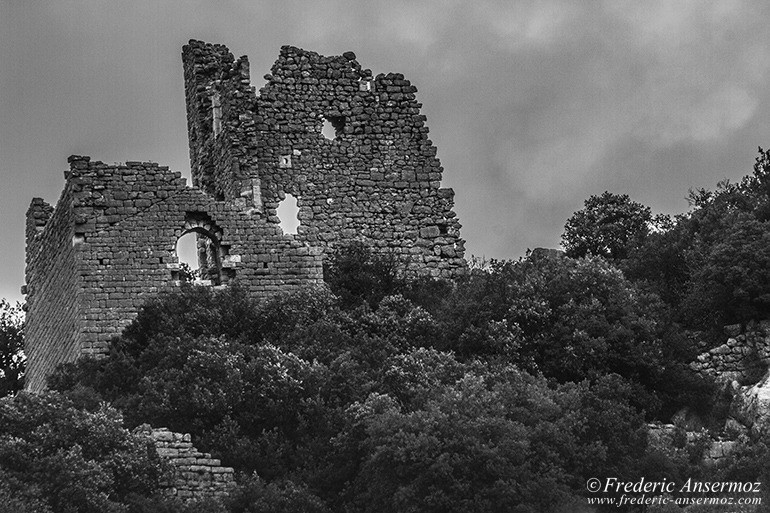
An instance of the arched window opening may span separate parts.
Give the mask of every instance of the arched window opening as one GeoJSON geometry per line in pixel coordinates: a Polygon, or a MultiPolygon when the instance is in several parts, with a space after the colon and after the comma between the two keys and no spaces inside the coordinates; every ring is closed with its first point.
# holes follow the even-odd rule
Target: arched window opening
{"type": "Polygon", "coordinates": [[[326,139],[333,140],[335,139],[344,133],[345,123],[345,116],[325,116],[323,119],[323,123],[321,133],[326,139]]]}
{"type": "Polygon", "coordinates": [[[223,269],[222,261],[226,259],[228,250],[219,243],[221,233],[206,215],[187,218],[182,234],[177,241],[176,252],[179,264],[172,269],[172,275],[173,279],[201,285],[220,285],[226,283],[234,274],[234,269],[223,269]]]}
{"type": "Polygon", "coordinates": [[[280,226],[285,234],[296,234],[300,223],[298,216],[299,210],[297,199],[292,194],[286,194],[285,199],[281,201],[276,211],[276,214],[280,221],[280,226]]]}
{"type": "Polygon", "coordinates": [[[193,232],[187,232],[178,239],[176,246],[176,252],[180,266],[179,273],[179,280],[187,282],[192,282],[200,278],[200,265],[198,256],[197,235],[193,232]]]}

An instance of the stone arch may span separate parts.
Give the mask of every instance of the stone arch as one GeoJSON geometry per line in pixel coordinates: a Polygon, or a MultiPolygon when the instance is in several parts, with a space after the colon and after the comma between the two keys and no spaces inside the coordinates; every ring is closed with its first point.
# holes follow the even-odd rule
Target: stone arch
{"type": "MultiPolygon", "coordinates": [[[[176,230],[176,244],[183,237],[191,233],[195,234],[197,238],[197,251],[199,270],[199,275],[194,282],[204,285],[220,285],[225,284],[234,277],[234,270],[222,266],[229,253],[229,246],[221,244],[223,232],[205,212],[187,212],[183,226],[176,230]]],[[[183,281],[181,266],[176,270],[174,279],[183,281]]]]}

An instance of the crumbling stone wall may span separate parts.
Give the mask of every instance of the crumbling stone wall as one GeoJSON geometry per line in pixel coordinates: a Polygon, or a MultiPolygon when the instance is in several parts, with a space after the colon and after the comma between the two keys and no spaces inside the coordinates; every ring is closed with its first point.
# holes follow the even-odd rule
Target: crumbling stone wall
{"type": "Polygon", "coordinates": [[[21,291],[27,294],[25,336],[25,353],[27,357],[26,387],[31,390],[39,390],[44,384],[44,377],[53,371],[57,365],[71,360],[73,354],[80,354],[80,335],[85,318],[81,314],[78,290],[78,270],[75,251],[72,242],[71,228],[73,220],[71,185],[64,191],[58,203],[61,207],[56,210],[39,198],[34,198],[27,212],[27,253],[26,262],[27,284],[21,291]]]}
{"type": "Polygon", "coordinates": [[[662,424],[655,423],[647,425],[648,431],[648,442],[651,448],[673,456],[678,452],[685,454],[687,446],[700,446],[702,450],[701,461],[705,466],[722,466],[731,462],[731,458],[739,444],[736,440],[713,438],[706,430],[696,431],[687,431],[672,424],[662,424]]]}
{"type": "Polygon", "coordinates": [[[743,384],[750,383],[756,383],[770,366],[770,321],[764,321],[757,323],[750,323],[744,327],[740,325],[731,325],[725,327],[727,338],[726,342],[699,355],[696,361],[691,364],[692,369],[702,374],[728,381],[735,380],[743,384]]]}
{"type": "Polygon", "coordinates": [[[770,321],[765,320],[744,325],[737,324],[724,327],[727,338],[726,342],[699,355],[695,362],[691,363],[691,368],[702,375],[714,378],[722,384],[723,392],[729,393],[731,399],[725,431],[730,432],[740,432],[756,438],[767,432],[770,425],[770,361],[770,321]]]}
{"type": "Polygon", "coordinates": [[[351,52],[332,58],[285,45],[258,95],[250,83],[248,59],[235,59],[226,47],[193,41],[182,49],[193,187],[188,187],[180,174],[153,163],[133,162],[113,166],[72,155],[64,189],[55,209],[38,198],[32,201],[27,220],[27,390],[44,389],[46,375],[59,363],[106,352],[109,340],[131,322],[146,299],[181,282],[176,243],[185,233],[196,232],[205,282],[215,286],[236,281],[258,298],[322,280],[323,257],[340,244],[363,240],[379,253],[393,255],[407,274],[452,277],[467,272],[460,226],[453,209],[453,190],[441,187],[442,170],[415,97],[416,89],[400,73],[374,76],[360,65],[351,52]],[[289,193],[298,199],[300,225],[296,234],[283,234],[276,209],[289,193]],[[332,140],[321,133],[324,122],[332,123],[337,134],[332,140]]]}
{"type": "Polygon", "coordinates": [[[183,50],[193,182],[216,197],[244,202],[244,207],[261,210],[268,222],[279,223],[276,209],[287,193],[298,199],[300,224],[297,239],[328,250],[340,243],[358,239],[368,241],[378,251],[395,255],[412,273],[449,277],[465,272],[464,243],[459,234],[460,225],[453,210],[453,190],[441,187],[442,169],[415,96],[416,88],[400,74],[372,75],[371,70],[363,69],[351,51],[341,56],[327,57],[285,45],[258,95],[250,85],[248,58],[235,59],[226,47],[191,41],[183,50]],[[332,124],[337,135],[330,140],[321,133],[324,122],[332,124]]]}
{"type": "Polygon", "coordinates": [[[235,484],[234,477],[234,469],[230,467],[224,467],[219,459],[215,459],[208,453],[201,453],[193,446],[191,435],[173,432],[166,428],[152,428],[148,425],[144,425],[137,428],[137,432],[151,438],[162,461],[166,462],[172,468],[172,476],[168,482],[162,483],[167,494],[185,500],[222,497],[228,494],[235,484]]]}
{"type": "Polygon", "coordinates": [[[65,191],[53,212],[39,200],[33,200],[29,215],[30,239],[28,244],[26,352],[29,356],[26,386],[32,392],[44,388],[45,376],[58,364],[85,355],[98,355],[107,351],[108,341],[130,323],[144,302],[162,290],[178,286],[181,279],[176,244],[180,237],[189,232],[196,232],[211,243],[211,257],[204,272],[215,286],[236,280],[255,296],[268,296],[276,292],[323,281],[321,251],[282,233],[281,228],[227,202],[216,200],[196,188],[187,187],[180,174],[153,163],[129,162],[124,165],[109,165],[73,155],[66,177],[65,191]]]}

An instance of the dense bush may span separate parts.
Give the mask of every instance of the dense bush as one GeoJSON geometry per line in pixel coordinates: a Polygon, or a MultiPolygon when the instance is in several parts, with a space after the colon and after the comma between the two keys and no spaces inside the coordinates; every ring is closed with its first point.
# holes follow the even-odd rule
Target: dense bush
{"type": "Polygon", "coordinates": [[[151,441],[132,434],[123,427],[120,412],[104,404],[93,412],[76,408],[73,404],[60,395],[54,393],[35,395],[22,393],[15,397],[0,400],[0,495],[5,505],[12,504],[21,511],[52,512],[123,512],[156,494],[162,474],[162,468],[151,441]]]}
{"type": "Polygon", "coordinates": [[[591,255],[617,260],[626,258],[641,245],[651,229],[653,219],[650,208],[633,201],[626,195],[621,195],[605,192],[599,196],[592,196],[585,201],[584,208],[576,212],[567,221],[562,239],[563,244],[569,256],[580,257],[591,255]]]}
{"type": "Polygon", "coordinates": [[[707,331],[716,336],[721,334],[722,325],[770,318],[770,183],[770,153],[760,149],[753,172],[738,183],[720,182],[714,192],[703,189],[690,192],[691,211],[676,217],[669,227],[646,237],[643,244],[621,265],[630,279],[646,285],[666,301],[669,309],[683,325],[691,329],[707,331]]]}
{"type": "Polygon", "coordinates": [[[23,377],[25,366],[25,357],[23,353],[23,312],[20,304],[12,305],[0,298],[0,398],[22,389],[23,383],[23,377]]]}
{"type": "Polygon", "coordinates": [[[346,246],[339,248],[333,253],[324,266],[324,277],[334,294],[339,297],[344,306],[354,306],[365,303],[372,307],[376,307],[380,300],[386,296],[399,292],[404,286],[403,280],[399,278],[398,264],[395,258],[384,255],[373,253],[369,247],[361,242],[354,242],[346,246]]]}
{"type": "Polygon", "coordinates": [[[464,373],[461,379],[430,388],[430,395],[418,409],[389,395],[371,394],[365,402],[353,404],[348,411],[348,427],[337,439],[337,444],[352,444],[361,458],[358,471],[349,489],[349,502],[356,511],[434,511],[438,512],[497,511],[554,511],[562,507],[566,511],[578,502],[577,486],[587,477],[603,471],[627,474],[645,449],[640,415],[629,406],[622,390],[590,386],[586,383],[552,388],[542,379],[535,378],[512,367],[505,367],[492,371],[480,368],[464,373]]]}
{"type": "Polygon", "coordinates": [[[374,312],[366,305],[344,311],[326,288],[300,290],[257,306],[236,289],[216,292],[187,288],[149,304],[115,343],[107,359],[82,361],[62,367],[49,382],[86,408],[107,400],[124,411],[128,426],[145,422],[193,432],[197,445],[218,455],[248,475],[255,471],[263,481],[252,481],[237,494],[240,511],[259,511],[243,502],[271,501],[288,506],[298,501],[309,511],[356,509],[391,511],[399,508],[442,511],[502,509],[528,503],[533,511],[576,500],[582,477],[604,467],[630,473],[635,455],[643,453],[642,412],[634,407],[632,390],[624,379],[608,373],[591,382],[554,387],[498,357],[484,360],[467,353],[461,360],[445,348],[434,348],[445,328],[426,311],[400,296],[383,297],[374,312]],[[225,319],[235,311],[257,321],[234,324],[211,319],[206,327],[189,319],[192,313],[215,304],[225,319]],[[453,476],[454,484],[434,490],[445,474],[453,476]],[[513,492],[508,486],[527,477],[527,484],[513,492]],[[552,488],[554,495],[546,501],[541,491],[552,488]],[[396,488],[407,495],[389,497],[396,488]],[[413,446],[403,447],[405,440],[414,437],[413,446]],[[392,476],[393,464],[401,470],[392,476]]]}
{"type": "MultiPolygon", "coordinates": [[[[689,444],[682,430],[680,446],[667,450],[648,445],[645,420],[671,421],[695,414],[689,422],[719,430],[727,409],[713,382],[701,378],[689,368],[707,328],[716,333],[722,323],[764,318],[770,315],[770,155],[762,152],[752,175],[738,184],[721,183],[715,192],[693,192],[693,210],[672,219],[652,216],[650,209],[618,194],[594,197],[569,221],[565,235],[566,256],[537,252],[517,261],[493,261],[456,280],[406,279],[394,261],[360,244],[338,249],[325,265],[326,286],[306,288],[258,302],[236,286],[217,291],[187,286],[149,302],[101,360],[86,359],[60,367],[50,380],[51,387],[65,394],[71,411],[102,412],[118,407],[128,428],[146,422],[194,434],[198,447],[214,453],[240,472],[239,485],[226,505],[156,503],[171,511],[329,511],[575,511],[582,505],[587,477],[749,479],[768,477],[766,442],[745,445],[729,467],[709,470],[700,464],[708,434],[689,444]]],[[[20,511],[51,508],[47,481],[20,479],[12,458],[0,466],[0,496],[20,511]]],[[[133,496],[132,511],[150,511],[152,480],[137,476],[139,491],[115,489],[97,472],[87,486],[109,488],[106,497],[116,503],[133,496]]],[[[95,472],[67,451],[73,472],[95,472]]],[[[99,497],[87,489],[81,496],[99,497]]]]}

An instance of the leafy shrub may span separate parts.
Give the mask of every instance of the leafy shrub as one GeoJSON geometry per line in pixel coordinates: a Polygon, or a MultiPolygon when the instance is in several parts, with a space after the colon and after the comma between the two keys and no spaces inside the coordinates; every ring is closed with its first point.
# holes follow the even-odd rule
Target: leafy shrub
{"type": "Polygon", "coordinates": [[[0,299],[0,397],[12,394],[23,388],[23,377],[25,366],[25,357],[23,351],[23,335],[24,317],[21,304],[11,305],[4,299],[0,299]]]}
{"type": "Polygon", "coordinates": [[[61,512],[124,512],[134,496],[150,497],[158,492],[162,469],[152,441],[132,434],[122,426],[122,416],[114,409],[105,405],[92,412],[75,408],[72,403],[57,393],[34,395],[22,393],[14,398],[0,399],[0,494],[22,509],[61,512]]]}
{"type": "Polygon", "coordinates": [[[599,256],[615,260],[623,259],[640,246],[649,232],[653,219],[650,208],[633,201],[625,194],[621,195],[605,192],[599,196],[592,196],[585,201],[584,208],[576,212],[567,221],[562,239],[562,243],[570,257],[583,257],[589,255],[599,256]]]}
{"type": "Polygon", "coordinates": [[[376,308],[382,298],[400,292],[405,285],[398,275],[398,266],[395,258],[387,255],[376,254],[366,245],[362,242],[354,242],[336,250],[324,265],[324,279],[331,289],[333,293],[339,297],[343,307],[348,308],[357,306],[366,303],[372,308],[376,308]]]}

